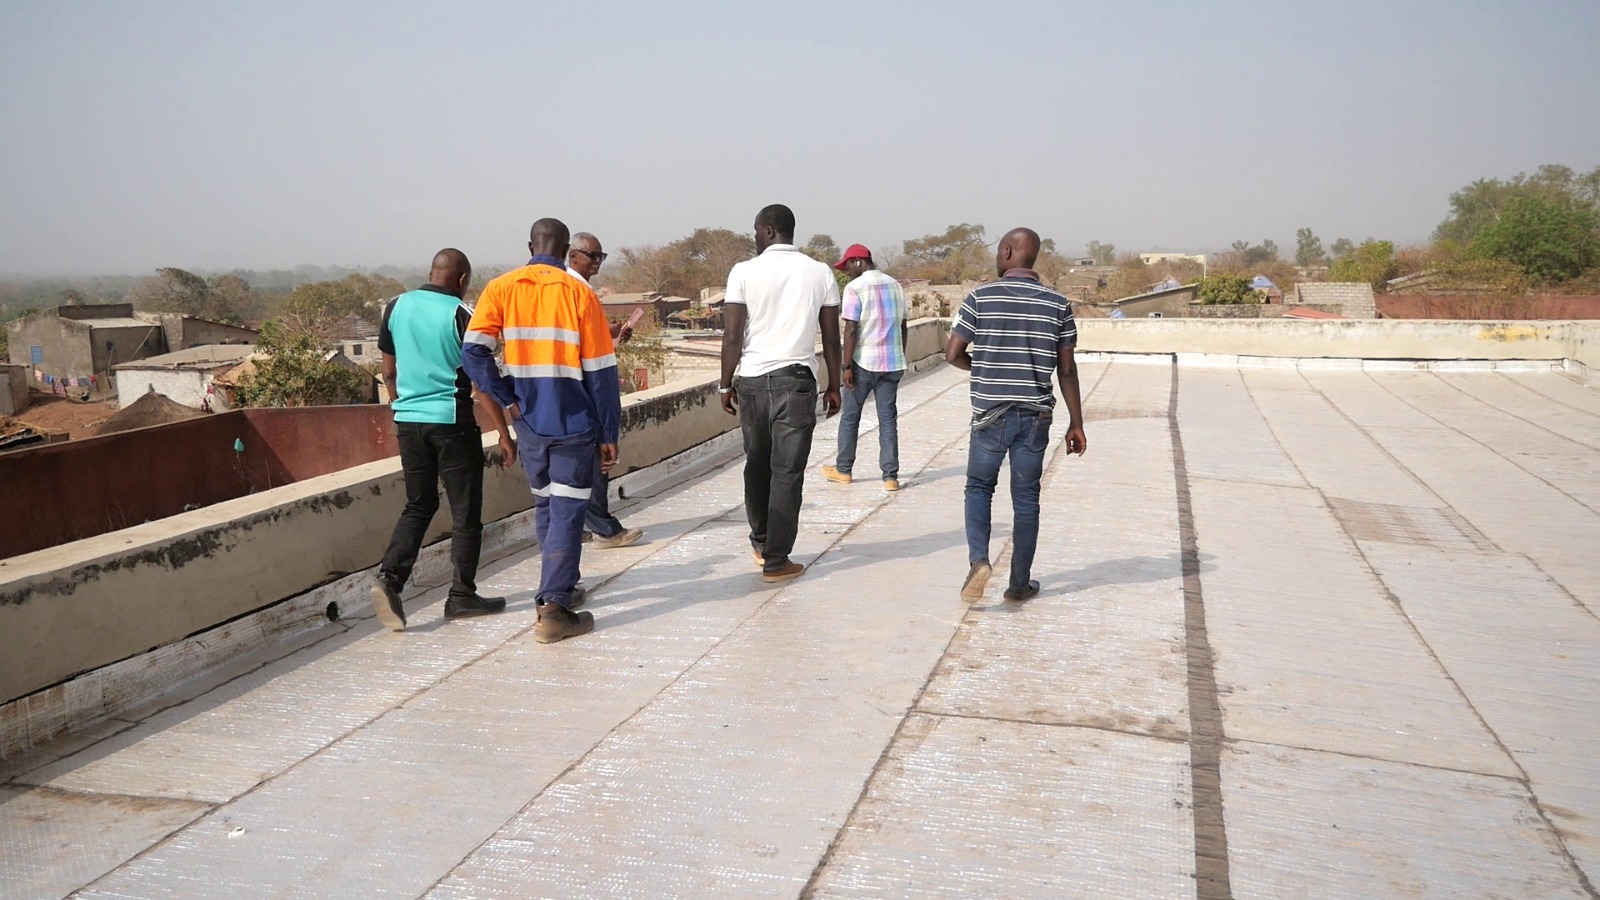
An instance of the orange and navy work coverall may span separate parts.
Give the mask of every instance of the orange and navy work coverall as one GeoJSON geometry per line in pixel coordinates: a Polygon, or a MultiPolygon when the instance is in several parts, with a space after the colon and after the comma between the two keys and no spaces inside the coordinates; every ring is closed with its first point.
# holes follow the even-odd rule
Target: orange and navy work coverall
{"type": "Polygon", "coordinates": [[[595,291],[560,267],[539,262],[506,273],[488,282],[478,301],[463,340],[463,367],[476,385],[505,407],[519,403],[522,425],[541,438],[582,438],[592,434],[597,443],[617,443],[620,429],[620,390],[615,352],[607,320],[595,291]],[[494,352],[503,344],[506,375],[495,365],[494,352]]]}

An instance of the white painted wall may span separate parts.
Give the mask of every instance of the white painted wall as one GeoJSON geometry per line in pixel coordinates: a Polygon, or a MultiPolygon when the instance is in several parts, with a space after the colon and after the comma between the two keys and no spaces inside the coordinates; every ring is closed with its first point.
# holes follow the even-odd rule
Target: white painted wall
{"type": "MultiPolygon", "coordinates": [[[[119,408],[126,408],[146,393],[152,385],[157,392],[180,404],[201,409],[213,379],[213,372],[193,369],[117,369],[116,376],[119,408]]],[[[219,411],[229,408],[221,394],[211,395],[212,410],[219,411]]]]}

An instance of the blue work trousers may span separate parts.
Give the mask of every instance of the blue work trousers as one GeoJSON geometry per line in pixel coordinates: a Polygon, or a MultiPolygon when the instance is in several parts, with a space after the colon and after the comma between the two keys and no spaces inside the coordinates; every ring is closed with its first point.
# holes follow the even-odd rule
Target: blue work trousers
{"type": "Polygon", "coordinates": [[[591,496],[598,449],[598,435],[592,434],[575,437],[550,438],[536,435],[519,420],[515,424],[519,442],[519,455],[527,472],[534,496],[536,530],[541,550],[542,567],[537,597],[540,601],[566,606],[579,579],[582,547],[581,539],[586,510],[591,496]]]}

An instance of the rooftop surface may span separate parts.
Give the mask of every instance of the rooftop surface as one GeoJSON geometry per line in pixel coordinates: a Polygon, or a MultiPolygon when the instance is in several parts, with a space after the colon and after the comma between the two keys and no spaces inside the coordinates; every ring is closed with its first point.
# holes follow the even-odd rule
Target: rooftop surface
{"type": "Polygon", "coordinates": [[[236,363],[248,357],[258,349],[254,344],[205,344],[115,365],[115,369],[182,368],[207,368],[236,363]]]}
{"type": "Polygon", "coordinates": [[[1000,576],[976,604],[962,602],[966,375],[943,366],[902,386],[900,493],[885,494],[875,477],[876,436],[864,435],[856,485],[825,484],[815,469],[833,453],[834,423],[819,425],[796,556],[812,568],[787,586],[763,585],[746,549],[738,462],[617,509],[647,542],[584,555],[597,631],[553,646],[531,640],[538,553],[524,549],[486,565],[479,587],[511,598],[506,615],[444,624],[442,586],[408,595],[409,632],[380,632],[367,611],[242,659],[150,706],[0,766],[0,893],[7,897],[530,896],[1594,896],[1600,868],[1600,391],[1551,372],[1370,372],[1332,367],[1233,368],[1121,361],[1084,363],[1089,455],[1053,457],[1046,474],[1038,598],[1007,604],[1000,576]]]}

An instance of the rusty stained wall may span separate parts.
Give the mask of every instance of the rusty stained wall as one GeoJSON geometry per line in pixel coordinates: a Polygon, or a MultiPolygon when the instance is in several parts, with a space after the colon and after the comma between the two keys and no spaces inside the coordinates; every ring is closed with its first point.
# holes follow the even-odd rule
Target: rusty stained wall
{"type": "Polygon", "coordinates": [[[398,452],[387,406],[351,406],[243,410],[109,435],[0,454],[0,484],[4,484],[5,515],[0,515],[0,559],[112,531],[392,456],[398,452]],[[243,452],[234,451],[235,441],[243,443],[243,452]]]}

